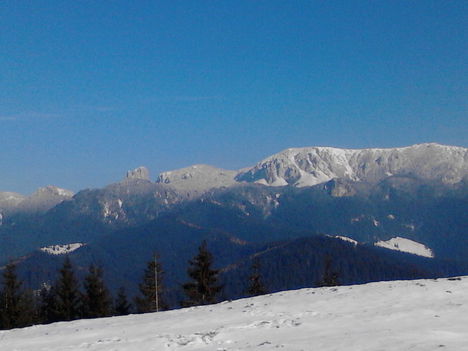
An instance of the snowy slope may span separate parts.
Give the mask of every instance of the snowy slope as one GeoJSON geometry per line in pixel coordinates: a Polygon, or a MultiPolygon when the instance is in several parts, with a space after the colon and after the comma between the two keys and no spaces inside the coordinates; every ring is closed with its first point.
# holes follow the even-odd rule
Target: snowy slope
{"type": "Polygon", "coordinates": [[[425,257],[433,258],[434,255],[431,249],[422,244],[405,238],[400,237],[396,237],[390,239],[386,241],[380,241],[375,243],[374,245],[377,246],[393,250],[410,253],[425,257]]]}
{"type": "Polygon", "coordinates": [[[467,148],[428,143],[399,148],[379,149],[343,149],[328,147],[291,148],[271,156],[260,162],[252,168],[239,173],[236,179],[240,181],[255,182],[262,184],[274,186],[292,185],[300,187],[316,185],[336,178],[356,181],[375,182],[392,175],[414,175],[424,179],[437,180],[450,184],[459,182],[468,175],[468,152],[467,148]]]}
{"type": "Polygon", "coordinates": [[[309,350],[329,351],[333,350],[360,351],[446,350],[457,351],[468,350],[468,277],[451,279],[385,282],[364,285],[333,288],[303,289],[213,305],[151,314],[57,323],[49,325],[0,332],[0,349],[22,351],[46,351],[83,350],[100,351],[123,350],[129,351],[198,350],[236,351],[247,350],[286,350],[290,351],[309,350]]]}

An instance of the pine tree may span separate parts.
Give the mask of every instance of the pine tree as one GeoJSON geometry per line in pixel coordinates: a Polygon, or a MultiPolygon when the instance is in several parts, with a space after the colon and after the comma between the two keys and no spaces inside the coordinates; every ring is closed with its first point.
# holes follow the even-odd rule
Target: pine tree
{"type": "Polygon", "coordinates": [[[96,318],[109,316],[111,313],[111,300],[110,295],[103,281],[103,273],[101,268],[94,265],[90,265],[88,274],[85,278],[84,284],[85,292],[83,299],[83,311],[84,317],[91,318],[96,318]]]}
{"type": "Polygon", "coordinates": [[[56,292],[56,315],[59,321],[60,320],[68,321],[80,318],[82,309],[81,296],[78,286],[78,282],[75,276],[71,262],[67,255],[62,267],[59,271],[59,278],[56,284],[55,290],[56,292]]]}
{"type": "Polygon", "coordinates": [[[22,283],[17,279],[16,272],[16,268],[13,263],[9,263],[6,267],[3,273],[3,288],[1,292],[1,302],[2,306],[1,321],[1,327],[4,329],[9,329],[17,327],[20,311],[20,304],[21,292],[20,292],[22,283]]]}
{"type": "Polygon", "coordinates": [[[163,293],[164,289],[163,282],[163,278],[164,272],[160,263],[157,255],[155,254],[153,259],[147,263],[147,266],[144,272],[143,280],[139,287],[142,297],[137,297],[135,300],[138,312],[140,313],[155,312],[161,311],[167,309],[167,306],[164,300],[163,293]]]}
{"type": "Polygon", "coordinates": [[[127,315],[129,314],[131,309],[131,305],[128,301],[126,293],[124,287],[120,287],[118,291],[117,296],[115,300],[115,305],[114,309],[115,315],[127,315]]]}
{"type": "Polygon", "coordinates": [[[0,326],[4,329],[9,329],[19,327],[24,327],[30,325],[34,322],[35,313],[34,308],[34,303],[32,293],[22,289],[22,282],[17,277],[15,264],[8,263],[3,273],[3,288],[0,294],[1,299],[0,320],[0,326]]]}
{"type": "Polygon", "coordinates": [[[39,312],[37,306],[37,297],[31,289],[27,289],[22,291],[20,302],[20,315],[18,321],[18,327],[24,327],[39,323],[40,321],[39,316],[39,312]]]}
{"type": "Polygon", "coordinates": [[[332,260],[330,255],[325,256],[325,265],[324,272],[322,278],[316,285],[319,287],[329,287],[341,285],[340,284],[338,277],[338,273],[332,270],[332,260]]]}
{"type": "Polygon", "coordinates": [[[263,295],[267,293],[267,291],[263,283],[260,271],[261,270],[261,266],[260,262],[257,257],[253,262],[251,268],[251,274],[249,278],[250,284],[248,288],[247,292],[250,296],[254,296],[263,295]]]}
{"type": "Polygon", "coordinates": [[[190,306],[211,304],[217,302],[217,296],[223,287],[217,284],[219,271],[212,269],[213,260],[213,256],[208,250],[206,241],[203,241],[198,250],[198,254],[193,259],[189,261],[189,267],[187,273],[192,280],[182,286],[188,299],[182,302],[182,306],[190,306]]]}

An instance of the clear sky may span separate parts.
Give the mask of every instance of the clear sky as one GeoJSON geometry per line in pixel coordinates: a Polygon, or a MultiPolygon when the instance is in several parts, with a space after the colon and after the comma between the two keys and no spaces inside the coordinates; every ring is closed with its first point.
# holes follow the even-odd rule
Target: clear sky
{"type": "Polygon", "coordinates": [[[44,185],[53,184],[73,190],[101,186],[120,180],[128,169],[146,164],[154,180],[159,172],[201,163],[232,169],[247,167],[285,148],[317,145],[355,148],[404,146],[427,141],[468,147],[468,67],[468,1],[351,1],[199,0],[195,1],[95,0],[1,0],[0,6],[0,191],[15,191],[27,194],[44,185]]]}

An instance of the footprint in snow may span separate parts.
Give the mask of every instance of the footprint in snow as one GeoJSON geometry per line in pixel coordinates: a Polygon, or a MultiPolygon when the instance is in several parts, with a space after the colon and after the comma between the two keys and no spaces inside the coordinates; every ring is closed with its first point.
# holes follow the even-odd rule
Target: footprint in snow
{"type": "Polygon", "coordinates": [[[167,340],[166,347],[172,350],[176,346],[185,346],[195,344],[207,345],[212,343],[214,339],[219,332],[216,330],[211,331],[195,333],[187,335],[161,335],[167,340]]]}
{"type": "Polygon", "coordinates": [[[267,320],[257,321],[250,324],[241,328],[251,329],[264,328],[279,328],[284,326],[287,327],[294,327],[298,326],[302,324],[302,323],[298,318],[296,319],[291,319],[267,320]]]}

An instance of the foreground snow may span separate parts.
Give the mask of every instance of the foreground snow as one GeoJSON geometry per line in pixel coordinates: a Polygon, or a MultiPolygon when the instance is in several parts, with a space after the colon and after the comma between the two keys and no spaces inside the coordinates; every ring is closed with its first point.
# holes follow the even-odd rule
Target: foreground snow
{"type": "Polygon", "coordinates": [[[468,350],[468,277],[463,277],[459,280],[430,280],[383,282],[364,285],[333,288],[305,289],[222,303],[210,306],[191,308],[167,312],[92,320],[83,320],[0,332],[0,350],[49,350],[100,350],[104,351],[117,350],[141,351],[182,350],[319,350],[323,351],[332,350],[398,350],[468,350]]]}

